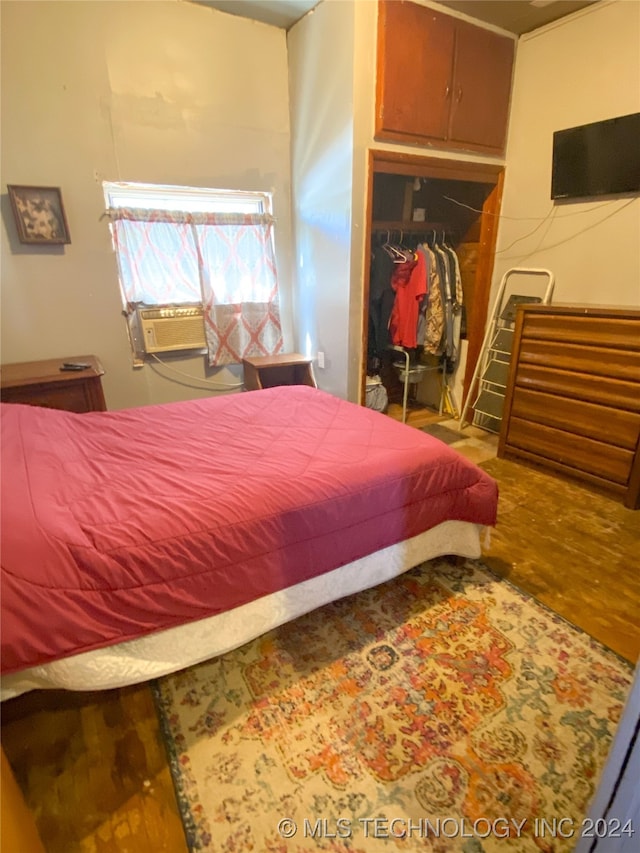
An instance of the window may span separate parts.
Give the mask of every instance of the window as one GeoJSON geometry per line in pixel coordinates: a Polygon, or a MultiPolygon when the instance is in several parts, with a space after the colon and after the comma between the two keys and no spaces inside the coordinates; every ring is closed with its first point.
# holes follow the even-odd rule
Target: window
{"type": "Polygon", "coordinates": [[[214,366],[240,362],[243,357],[275,354],[283,348],[280,322],[270,194],[266,193],[124,183],[105,183],[104,189],[118,265],[123,300],[130,315],[141,305],[198,304],[203,306],[209,363],[214,366]]]}

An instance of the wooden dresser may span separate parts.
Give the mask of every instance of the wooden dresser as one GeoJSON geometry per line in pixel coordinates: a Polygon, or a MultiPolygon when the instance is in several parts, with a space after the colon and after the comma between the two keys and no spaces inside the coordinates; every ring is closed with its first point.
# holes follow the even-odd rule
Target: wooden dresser
{"type": "Polygon", "coordinates": [[[312,360],[297,353],[290,353],[263,357],[252,357],[243,359],[244,377],[245,390],[258,390],[270,387],[285,385],[305,385],[317,388],[313,372],[312,360]]]}
{"type": "Polygon", "coordinates": [[[620,498],[628,508],[640,508],[640,309],[568,304],[528,304],[518,308],[508,385],[497,456],[533,463],[601,488],[620,498]]]}
{"type": "Polygon", "coordinates": [[[1,402],[20,403],[46,407],[81,413],[107,410],[101,380],[104,370],[97,357],[89,355],[1,365],[0,372],[1,402]],[[85,370],[71,371],[64,371],[59,368],[66,362],[85,363],[89,366],[85,370]]]}

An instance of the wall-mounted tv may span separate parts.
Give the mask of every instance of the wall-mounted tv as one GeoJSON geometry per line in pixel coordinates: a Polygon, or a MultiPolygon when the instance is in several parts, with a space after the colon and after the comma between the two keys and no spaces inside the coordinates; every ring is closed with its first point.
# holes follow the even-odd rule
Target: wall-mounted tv
{"type": "Polygon", "coordinates": [[[640,112],[589,124],[557,131],[553,135],[552,187],[551,199],[569,199],[605,195],[615,195],[640,192],[640,112]]]}

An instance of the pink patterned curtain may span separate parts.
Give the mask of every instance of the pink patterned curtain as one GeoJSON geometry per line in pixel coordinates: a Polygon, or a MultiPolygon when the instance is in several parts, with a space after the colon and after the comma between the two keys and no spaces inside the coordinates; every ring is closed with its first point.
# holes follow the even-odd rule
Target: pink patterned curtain
{"type": "Polygon", "coordinates": [[[264,214],[195,213],[124,208],[114,208],[110,212],[123,294],[126,302],[153,304],[195,302],[203,304],[210,365],[215,366],[240,362],[243,357],[276,354],[283,349],[271,216],[264,214]]]}

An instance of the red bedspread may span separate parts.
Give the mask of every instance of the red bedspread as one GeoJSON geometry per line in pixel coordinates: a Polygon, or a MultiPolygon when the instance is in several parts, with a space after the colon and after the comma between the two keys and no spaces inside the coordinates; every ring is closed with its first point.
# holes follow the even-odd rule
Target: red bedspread
{"type": "Polygon", "coordinates": [[[498,489],[490,477],[441,442],[394,420],[309,387],[282,387],[181,403],[81,415],[15,404],[2,404],[2,667],[6,673],[212,615],[335,568],[451,519],[494,524],[498,489]]]}

